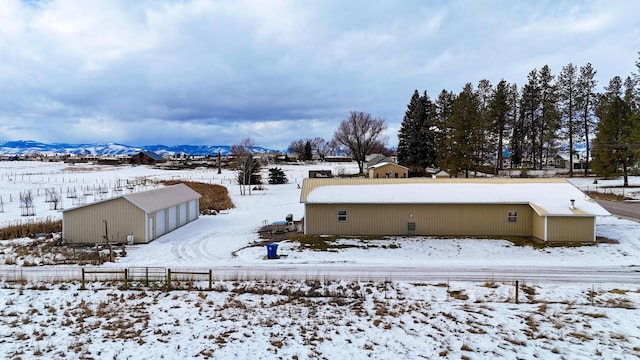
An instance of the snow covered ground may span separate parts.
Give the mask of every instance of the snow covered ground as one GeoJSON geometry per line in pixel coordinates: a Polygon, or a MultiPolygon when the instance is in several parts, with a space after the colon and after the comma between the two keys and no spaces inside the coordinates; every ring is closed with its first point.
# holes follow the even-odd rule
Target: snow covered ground
{"type": "MultiPolygon", "coordinates": [[[[6,225],[34,218],[21,216],[19,193],[30,189],[35,195],[35,219],[62,217],[45,202],[47,190],[64,194],[63,208],[131,191],[142,191],[156,186],[153,179],[181,179],[226,185],[237,207],[217,216],[204,216],[149,244],[129,247],[126,255],[106,267],[230,267],[236,269],[309,266],[314,270],[307,280],[214,281],[213,291],[122,290],[111,284],[91,283],[84,292],[77,283],[4,283],[0,292],[0,353],[6,358],[115,358],[119,359],[248,358],[355,358],[542,358],[547,359],[640,358],[640,314],[640,288],[637,282],[537,282],[520,284],[518,305],[515,301],[515,286],[499,273],[480,282],[448,281],[446,274],[434,281],[359,281],[322,279],[322,269],[358,267],[386,268],[431,266],[448,269],[523,268],[539,272],[586,268],[635,268],[640,265],[640,223],[609,216],[598,220],[597,235],[620,241],[616,244],[601,244],[597,246],[537,249],[517,246],[503,240],[401,238],[370,241],[342,240],[343,245],[358,245],[330,252],[302,251],[293,243],[281,242],[277,253],[287,256],[265,261],[266,248],[254,245],[259,239],[256,231],[262,224],[282,220],[290,213],[297,219],[304,216],[298,186],[310,169],[330,169],[347,173],[356,171],[355,164],[282,165],[291,183],[271,186],[241,197],[232,172],[212,170],[170,171],[143,167],[104,167],[55,163],[0,162],[0,224],[6,225]],[[73,193],[86,195],[83,201],[66,196],[73,193]]],[[[571,179],[580,188],[596,186],[591,179],[571,179]]],[[[619,185],[621,180],[597,181],[599,187],[619,185]]],[[[2,246],[27,239],[0,241],[2,246]]],[[[640,178],[632,178],[632,184],[640,185],[640,178]]],[[[639,198],[637,191],[624,194],[639,198]]],[[[0,265],[0,270],[16,266],[0,265]]]]}

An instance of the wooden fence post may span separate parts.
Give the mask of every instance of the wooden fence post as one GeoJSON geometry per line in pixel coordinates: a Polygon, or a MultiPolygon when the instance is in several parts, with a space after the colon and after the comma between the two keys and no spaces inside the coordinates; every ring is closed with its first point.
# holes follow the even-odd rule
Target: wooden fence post
{"type": "Polygon", "coordinates": [[[168,290],[171,290],[171,270],[169,269],[167,269],[167,281],[166,286],[168,290]]]}
{"type": "Polygon", "coordinates": [[[212,271],[213,270],[209,269],[209,288],[207,289],[212,290],[212,271]]]}
{"type": "Polygon", "coordinates": [[[518,304],[519,302],[519,281],[516,280],[515,283],[515,303],[518,304]]]}
{"type": "Polygon", "coordinates": [[[85,288],[85,269],[84,267],[80,270],[82,270],[81,277],[81,289],[84,290],[85,288]]]}
{"type": "Polygon", "coordinates": [[[128,288],[128,270],[126,267],[124,270],[124,289],[127,290],[128,288]]]}

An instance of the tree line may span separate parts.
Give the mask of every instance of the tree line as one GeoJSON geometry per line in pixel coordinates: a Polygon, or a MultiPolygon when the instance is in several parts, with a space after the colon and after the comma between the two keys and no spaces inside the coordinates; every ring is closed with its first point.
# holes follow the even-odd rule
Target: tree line
{"type": "Polygon", "coordinates": [[[527,77],[527,83],[522,86],[502,80],[494,86],[486,79],[478,81],[477,87],[468,82],[459,93],[443,90],[432,100],[426,91],[420,93],[415,90],[407,106],[399,132],[397,153],[399,163],[417,172],[427,167],[437,167],[448,170],[454,177],[463,174],[467,178],[471,172],[480,171],[498,173],[504,166],[504,151],[510,154],[510,167],[527,167],[540,170],[559,149],[561,144],[566,144],[569,157],[569,176],[573,176],[577,143],[585,145],[583,172],[587,174],[592,156],[591,169],[598,175],[608,177],[622,171],[626,178],[629,168],[640,154],[640,60],[636,64],[637,70],[624,79],[617,76],[612,78],[602,94],[597,92],[596,70],[589,63],[579,67],[571,63],[563,67],[558,75],[554,75],[548,65],[532,70],[527,77]]]}

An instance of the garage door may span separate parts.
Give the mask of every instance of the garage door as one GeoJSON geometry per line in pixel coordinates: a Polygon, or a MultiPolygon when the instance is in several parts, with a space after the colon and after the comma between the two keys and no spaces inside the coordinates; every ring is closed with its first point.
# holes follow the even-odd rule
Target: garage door
{"type": "Polygon", "coordinates": [[[186,224],[187,220],[187,204],[185,203],[183,203],[179,205],[179,220],[180,226],[186,224]]]}
{"type": "Polygon", "coordinates": [[[166,215],[165,210],[161,210],[157,212],[156,213],[156,226],[155,237],[158,237],[166,233],[166,215]]]}
{"type": "Polygon", "coordinates": [[[193,200],[189,202],[189,221],[192,221],[196,219],[198,214],[198,211],[197,200],[193,200]]]}
{"type": "Polygon", "coordinates": [[[175,206],[173,207],[168,208],[168,231],[171,231],[177,228],[177,209],[175,206]]]}

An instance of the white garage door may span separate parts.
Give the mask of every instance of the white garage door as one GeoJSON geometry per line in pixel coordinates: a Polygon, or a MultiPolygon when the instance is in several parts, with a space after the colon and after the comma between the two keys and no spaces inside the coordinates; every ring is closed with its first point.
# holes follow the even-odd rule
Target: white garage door
{"type": "Polygon", "coordinates": [[[156,212],[156,231],[155,236],[158,237],[166,233],[166,227],[165,210],[161,210],[156,212]]]}
{"type": "Polygon", "coordinates": [[[168,209],[168,231],[171,231],[177,228],[177,211],[176,207],[171,207],[169,208],[168,209]]]}
{"type": "Polygon", "coordinates": [[[187,220],[187,204],[185,203],[183,203],[179,205],[179,215],[180,213],[179,220],[180,226],[186,224],[187,220]]]}
{"type": "Polygon", "coordinates": [[[192,221],[196,219],[199,211],[197,205],[197,201],[195,200],[193,200],[189,202],[189,221],[192,221]]]}

